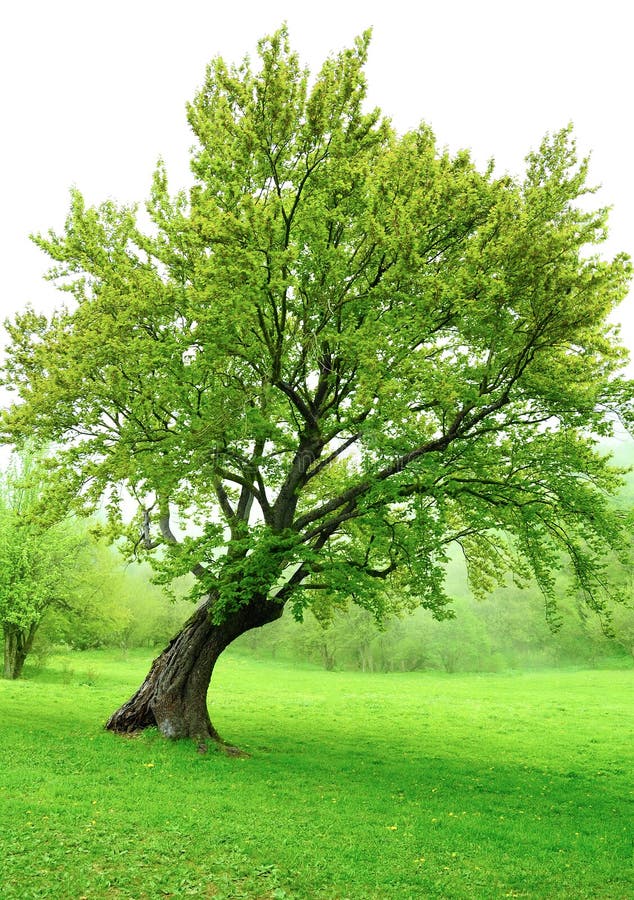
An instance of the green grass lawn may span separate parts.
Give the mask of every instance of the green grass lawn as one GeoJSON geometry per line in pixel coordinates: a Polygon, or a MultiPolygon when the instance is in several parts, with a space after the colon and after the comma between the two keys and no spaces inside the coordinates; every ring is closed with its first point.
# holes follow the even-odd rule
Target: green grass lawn
{"type": "Polygon", "coordinates": [[[223,735],[253,755],[247,760],[199,754],[191,743],[170,744],[153,733],[126,739],[102,731],[102,723],[144,676],[150,657],[136,653],[127,660],[106,652],[54,657],[44,671],[27,670],[25,681],[0,683],[0,898],[15,898],[293,898],[549,898],[633,898],[632,841],[633,672],[629,671],[556,671],[505,675],[369,674],[319,671],[228,655],[217,669],[211,716],[223,735]]]}

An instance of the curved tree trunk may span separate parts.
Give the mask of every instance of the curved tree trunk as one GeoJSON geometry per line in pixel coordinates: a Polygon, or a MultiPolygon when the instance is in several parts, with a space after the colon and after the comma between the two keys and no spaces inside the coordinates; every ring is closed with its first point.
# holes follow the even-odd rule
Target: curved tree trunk
{"type": "Polygon", "coordinates": [[[134,695],[111,716],[105,727],[113,732],[130,734],[155,725],[166,738],[193,738],[203,750],[208,740],[212,740],[228,753],[240,753],[237,749],[224,742],[210,721],[207,705],[207,693],[214,666],[222,651],[234,640],[246,631],[273,621],[281,616],[284,604],[276,604],[260,597],[230,615],[220,624],[214,624],[210,615],[214,600],[210,597],[199,607],[165,649],[153,662],[146,679],[134,695]]]}

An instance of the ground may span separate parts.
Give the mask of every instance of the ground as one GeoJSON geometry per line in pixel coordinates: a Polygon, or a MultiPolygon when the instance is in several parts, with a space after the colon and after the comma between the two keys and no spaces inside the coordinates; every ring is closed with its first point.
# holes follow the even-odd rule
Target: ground
{"type": "Polygon", "coordinates": [[[219,665],[212,708],[221,730],[252,754],[248,760],[198,754],[190,741],[172,745],[151,732],[132,739],[103,732],[101,723],[145,673],[150,654],[132,653],[127,660],[114,651],[53,657],[42,671],[27,667],[23,682],[0,682],[0,877],[4,900],[39,898],[131,898],[184,897],[349,900],[524,897],[617,900],[634,894],[630,870],[633,754],[632,671],[555,671],[497,675],[382,674],[332,673],[229,655],[219,665]]]}

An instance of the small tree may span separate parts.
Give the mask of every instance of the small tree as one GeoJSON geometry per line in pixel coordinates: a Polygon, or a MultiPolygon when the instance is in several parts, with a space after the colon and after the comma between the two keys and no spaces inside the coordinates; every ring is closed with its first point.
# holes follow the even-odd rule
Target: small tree
{"type": "Polygon", "coordinates": [[[26,658],[32,647],[35,636],[45,614],[52,607],[67,607],[77,588],[77,574],[82,568],[82,558],[86,545],[86,538],[72,522],[64,521],[53,524],[43,524],[33,515],[42,493],[44,476],[37,456],[31,452],[26,452],[16,459],[0,480],[0,624],[2,628],[4,648],[3,676],[9,679],[20,678],[26,658]]]}
{"type": "Polygon", "coordinates": [[[167,736],[221,741],[208,716],[206,692],[217,656],[240,634],[278,618],[288,603],[298,617],[317,595],[339,604],[350,597],[380,618],[393,605],[430,607],[438,618],[451,614],[442,575],[451,545],[462,548],[474,586],[485,592],[508,572],[536,577],[552,609],[555,601],[553,571],[566,556],[587,602],[600,611],[606,589],[603,554],[620,543],[620,522],[604,500],[619,478],[597,451],[591,435],[609,433],[616,416],[628,415],[631,387],[615,375],[627,358],[607,318],[626,293],[630,266],[624,255],[604,262],[591,251],[606,235],[606,210],[587,207],[586,161],[578,162],[569,128],[549,138],[529,157],[523,179],[478,171],[467,152],[440,152],[426,125],[399,136],[379,111],[364,109],[368,34],[324,65],[312,84],[282,30],[259,43],[259,68],[214,61],[187,114],[195,137],[192,190],[171,197],[163,165],[156,172],[148,208],[154,229],[143,234],[132,208],[89,207],[75,190],[65,230],[35,239],[56,264],[51,274],[74,299],[49,321],[27,310],[11,324],[6,378],[22,399],[4,418],[4,431],[15,440],[31,434],[66,446],[59,460],[60,481],[77,506],[89,507],[107,495],[113,523],[122,529],[118,497],[123,485],[141,504],[132,543],[150,552],[159,547],[158,568],[166,580],[191,570],[198,577],[198,609],[158,658],[140,690],[111,717],[107,726],[120,733],[156,725],[167,736]]]}

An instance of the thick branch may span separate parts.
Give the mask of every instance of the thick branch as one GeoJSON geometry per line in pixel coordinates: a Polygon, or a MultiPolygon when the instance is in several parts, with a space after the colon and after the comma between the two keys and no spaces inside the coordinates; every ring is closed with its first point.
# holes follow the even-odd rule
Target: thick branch
{"type": "Polygon", "coordinates": [[[351,487],[337,497],[299,518],[294,524],[295,530],[300,531],[308,525],[325,517],[350,503],[355,504],[357,500],[379,482],[383,481],[401,471],[414,460],[427,453],[440,451],[446,448],[457,435],[466,412],[460,412],[448,432],[441,437],[428,442],[398,458],[388,466],[374,475],[351,487]]]}
{"type": "MultiPolygon", "coordinates": [[[[236,513],[237,517],[240,522],[248,522],[255,494],[254,483],[257,480],[259,485],[263,485],[257,462],[262,455],[264,448],[266,442],[262,439],[258,439],[255,444],[248,469],[248,475],[251,482],[248,486],[245,484],[242,489],[236,513]]],[[[266,520],[267,511],[262,505],[262,510],[266,520]]]]}
{"type": "Polygon", "coordinates": [[[291,385],[282,380],[277,380],[275,384],[291,401],[307,425],[314,427],[318,424],[313,412],[308,405],[291,385]]]}
{"type": "Polygon", "coordinates": [[[280,490],[272,510],[275,527],[280,530],[291,526],[297,505],[300,488],[305,484],[310,466],[315,462],[324,446],[323,438],[317,433],[303,434],[287,476],[280,490]]]}
{"type": "Polygon", "coordinates": [[[231,523],[236,519],[236,512],[232,506],[228,495],[220,479],[216,479],[214,485],[217,498],[221,508],[228,522],[231,523]]]}
{"type": "Polygon", "coordinates": [[[476,425],[505,406],[509,401],[510,384],[503,394],[494,402],[472,414],[474,407],[465,407],[457,413],[449,429],[442,435],[402,455],[381,470],[350,488],[318,508],[300,517],[294,524],[295,530],[300,531],[308,525],[324,518],[346,506],[353,505],[376,484],[386,480],[405,469],[409,464],[427,453],[443,451],[456,439],[465,435],[476,425]]]}

